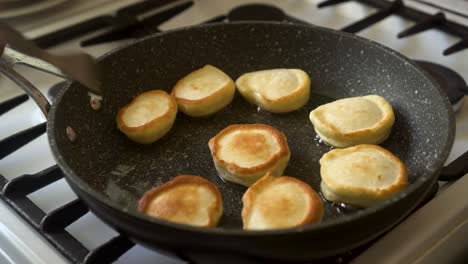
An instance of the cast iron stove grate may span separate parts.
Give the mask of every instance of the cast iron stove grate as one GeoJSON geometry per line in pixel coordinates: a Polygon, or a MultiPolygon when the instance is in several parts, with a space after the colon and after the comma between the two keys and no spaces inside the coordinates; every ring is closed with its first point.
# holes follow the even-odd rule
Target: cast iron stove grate
{"type": "MultiPolygon", "coordinates": [[[[161,0],[159,1],[144,1],[138,4],[120,9],[112,16],[108,15],[96,17],[64,29],[46,35],[33,40],[40,46],[44,48],[50,47],[67,40],[104,28],[109,28],[106,32],[82,41],[81,46],[89,46],[124,39],[136,39],[160,32],[158,27],[164,22],[192,6],[193,1],[161,0]],[[157,13],[148,12],[148,9],[159,8],[173,3],[173,7],[157,13]]],[[[350,33],[357,33],[392,15],[397,15],[416,22],[414,25],[398,34],[397,38],[403,38],[435,28],[460,38],[459,42],[443,51],[443,55],[450,55],[468,48],[468,27],[454,22],[447,19],[444,13],[428,14],[406,6],[402,0],[387,1],[375,0],[327,0],[318,4],[319,9],[352,1],[356,1],[377,8],[378,11],[351,24],[341,29],[350,33]]],[[[205,23],[255,20],[274,21],[308,24],[308,23],[287,14],[282,10],[274,6],[265,4],[248,4],[235,7],[227,13],[210,19],[204,22],[205,23]]],[[[468,89],[462,78],[454,77],[453,70],[440,68],[444,66],[423,62],[417,62],[432,74],[439,83],[444,83],[441,87],[446,90],[448,96],[455,109],[459,107],[464,96],[468,94],[468,89]]]]}
{"type": "MultiPolygon", "coordinates": [[[[83,46],[97,44],[127,38],[138,38],[159,32],[158,26],[167,20],[189,8],[194,3],[190,1],[163,0],[155,1],[150,1],[146,0],[119,10],[113,15],[107,15],[95,17],[71,26],[34,39],[37,44],[44,48],[51,47],[58,44],[98,30],[108,28],[107,32],[81,42],[83,46]],[[171,8],[154,14],[148,10],[156,9],[169,4],[176,4],[171,8]]],[[[415,22],[413,26],[399,33],[397,38],[404,38],[434,28],[460,38],[458,42],[442,51],[444,55],[450,55],[468,48],[468,27],[447,19],[444,13],[428,14],[405,5],[403,0],[388,1],[384,0],[326,0],[318,4],[319,9],[347,2],[356,1],[377,8],[378,11],[341,29],[347,32],[356,33],[392,15],[397,15],[415,22]]],[[[226,15],[221,15],[204,22],[219,22],[227,19],[231,21],[240,20],[270,20],[296,22],[303,22],[291,16],[287,15],[280,9],[265,4],[252,4],[247,6],[235,8],[226,15]]]]}

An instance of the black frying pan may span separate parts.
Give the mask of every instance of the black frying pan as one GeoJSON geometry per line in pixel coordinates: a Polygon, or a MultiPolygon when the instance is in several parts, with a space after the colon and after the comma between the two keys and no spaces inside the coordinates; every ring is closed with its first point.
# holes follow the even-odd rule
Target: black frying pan
{"type": "Polygon", "coordinates": [[[256,258],[297,261],[324,257],[343,252],[363,244],[383,233],[407,215],[423,198],[434,184],[453,143],[455,125],[451,106],[434,81],[412,62],[393,51],[373,42],[345,33],[316,27],[279,23],[232,23],[207,25],[182,29],[151,36],[104,56],[99,62],[104,70],[103,106],[100,111],[91,110],[88,93],[75,82],[63,89],[53,105],[48,118],[48,135],[52,150],[71,187],[97,216],[138,242],[154,248],[172,248],[185,255],[208,252],[213,256],[226,254],[256,258]],[[344,210],[325,201],[325,213],[322,223],[297,228],[269,231],[241,231],[241,196],[247,188],[228,182],[224,182],[217,176],[207,144],[209,139],[231,123],[262,123],[274,126],[286,135],[291,151],[291,160],[284,174],[302,179],[319,192],[320,177],[318,159],[331,148],[315,140],[316,135],[308,117],[309,111],[320,105],[340,98],[378,93],[386,98],[394,108],[396,119],[391,135],[382,145],[407,163],[410,185],[398,196],[380,205],[363,210],[344,210]],[[301,110],[286,114],[274,114],[258,110],[237,94],[232,104],[225,109],[208,118],[192,118],[180,113],[169,135],[151,145],[139,145],[129,140],[116,129],[115,118],[117,111],[139,93],[153,89],[162,89],[169,91],[179,78],[206,64],[215,65],[235,79],[245,72],[275,68],[301,68],[309,74],[312,80],[310,101],[301,110]],[[148,217],[136,211],[137,201],[145,191],[170,179],[179,174],[191,174],[204,176],[216,184],[222,192],[225,210],[219,228],[206,229],[176,224],[148,217]],[[67,138],[66,129],[68,125],[76,131],[77,137],[73,143],[67,138]]]}

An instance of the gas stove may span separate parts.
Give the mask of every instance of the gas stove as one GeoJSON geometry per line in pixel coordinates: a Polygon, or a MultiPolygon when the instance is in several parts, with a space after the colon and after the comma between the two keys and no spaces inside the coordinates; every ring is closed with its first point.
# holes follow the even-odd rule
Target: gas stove
{"type": "MultiPolygon", "coordinates": [[[[0,17],[21,31],[40,46],[57,53],[80,49],[97,56],[146,35],[185,26],[224,21],[251,20],[278,20],[293,23],[307,23],[350,32],[383,44],[415,60],[435,78],[447,91],[456,111],[456,140],[446,164],[468,151],[468,103],[463,103],[468,93],[464,80],[468,80],[468,2],[460,0],[443,1],[425,0],[390,1],[346,0],[254,1],[191,1],[161,0],[157,1],[117,0],[79,0],[51,1],[36,0],[26,5],[0,11],[0,17]]],[[[182,263],[193,262],[170,251],[155,252],[134,244],[94,216],[77,198],[63,179],[60,170],[56,167],[45,135],[45,118],[33,102],[7,78],[0,76],[0,109],[0,117],[0,189],[10,184],[0,196],[0,263],[130,263],[182,263]]],[[[447,184],[440,182],[440,187],[435,196],[382,238],[356,250],[322,261],[322,263],[381,263],[426,262],[430,260],[445,263],[466,259],[468,209],[468,177],[447,184]]],[[[63,80],[45,73],[18,66],[17,70],[36,85],[51,100],[63,80]]],[[[206,259],[199,263],[217,263],[212,260],[206,259]]]]}

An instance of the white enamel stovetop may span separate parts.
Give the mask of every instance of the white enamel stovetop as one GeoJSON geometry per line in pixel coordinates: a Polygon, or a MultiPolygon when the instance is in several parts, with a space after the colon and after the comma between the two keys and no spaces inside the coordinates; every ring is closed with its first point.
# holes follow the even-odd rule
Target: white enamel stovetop
{"type": "MultiPolygon", "coordinates": [[[[435,198],[357,258],[355,263],[389,263],[424,262],[445,263],[460,250],[466,249],[468,234],[468,177],[466,176],[452,184],[446,184],[435,198]]],[[[413,23],[395,16],[392,16],[359,33],[359,35],[372,39],[399,51],[410,58],[436,62],[447,66],[458,72],[468,81],[468,50],[446,57],[441,54],[443,50],[458,40],[434,29],[405,39],[397,39],[396,34],[413,23]]],[[[60,255],[19,218],[0,202],[0,263],[68,263],[65,259],[60,255]]],[[[103,0],[99,1],[83,0],[69,0],[62,3],[52,10],[20,17],[8,20],[31,38],[101,13],[107,13],[135,0],[103,0]]],[[[288,0],[284,1],[255,1],[271,3],[283,8],[288,14],[318,25],[338,29],[371,13],[375,10],[353,2],[318,10],[315,5],[320,1],[310,0],[288,0]]],[[[9,179],[25,173],[34,173],[54,164],[46,139],[45,134],[13,154],[0,161],[0,173],[9,179]]],[[[200,0],[193,7],[167,22],[160,28],[168,29],[195,24],[226,12],[237,5],[254,1],[216,1],[200,0]]],[[[44,121],[43,116],[30,100],[28,102],[2,116],[0,120],[0,139],[44,121]]],[[[117,234],[90,213],[66,229],[91,249],[117,234]]],[[[30,195],[29,198],[39,205],[44,211],[48,212],[74,199],[75,196],[65,182],[61,180],[30,195]]],[[[455,144],[447,161],[453,160],[468,149],[468,103],[465,103],[456,116],[457,127],[455,144]]],[[[116,263],[181,263],[137,246],[119,259],[116,263]]],[[[18,67],[21,72],[40,87],[43,92],[60,79],[18,67]]],[[[4,77],[0,76],[0,102],[23,92],[4,77]]],[[[97,56],[126,42],[99,45],[85,50],[97,56]]],[[[75,40],[52,49],[57,52],[79,48],[75,40]]],[[[450,15],[447,18],[468,24],[468,20],[450,15]]],[[[413,1],[405,1],[409,5],[420,6],[413,1]]],[[[430,7],[424,7],[426,12],[435,13],[430,7]]],[[[460,0],[451,0],[461,2],[467,2],[460,0]]]]}

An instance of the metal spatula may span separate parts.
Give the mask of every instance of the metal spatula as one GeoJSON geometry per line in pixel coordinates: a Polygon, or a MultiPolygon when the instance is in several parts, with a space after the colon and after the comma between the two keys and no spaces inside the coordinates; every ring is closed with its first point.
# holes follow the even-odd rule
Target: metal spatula
{"type": "Polygon", "coordinates": [[[89,55],[85,53],[79,52],[73,54],[61,55],[55,55],[39,48],[31,41],[26,39],[21,33],[4,23],[0,22],[0,63],[15,64],[23,64],[64,78],[74,80],[79,82],[92,92],[97,94],[101,94],[99,77],[100,73],[98,66],[93,58],[89,55]]]}

